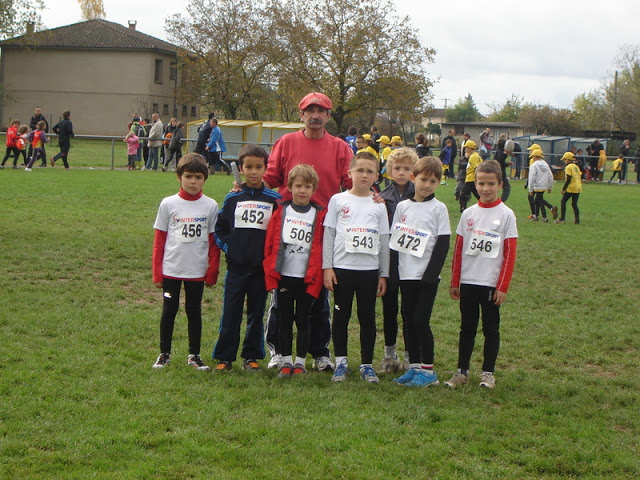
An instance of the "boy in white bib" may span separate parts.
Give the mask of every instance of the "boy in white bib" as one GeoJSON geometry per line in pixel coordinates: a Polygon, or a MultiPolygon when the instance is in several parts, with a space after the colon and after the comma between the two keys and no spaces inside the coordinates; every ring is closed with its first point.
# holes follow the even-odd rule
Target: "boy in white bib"
{"type": "Polygon", "coordinates": [[[378,175],[378,160],[369,151],[355,154],[350,164],[349,176],[354,184],[351,190],[334,195],[330,201],[324,223],[323,260],[324,286],[334,293],[333,340],[336,365],[332,380],[336,382],[344,381],[348,372],[347,351],[348,327],[354,294],[357,300],[360,329],[361,355],[360,375],[366,381],[372,383],[380,382],[372,366],[376,335],[375,314],[376,296],[382,296],[386,289],[389,267],[389,226],[385,204],[374,202],[370,190],[378,175]]]}
{"type": "Polygon", "coordinates": [[[479,202],[462,213],[456,232],[450,291],[451,298],[460,301],[461,325],[459,340],[458,371],[445,385],[454,387],[468,383],[469,367],[479,320],[479,313],[482,308],[482,325],[484,337],[484,358],[480,387],[495,388],[494,370],[500,343],[500,305],[506,300],[515,262],[518,236],[515,214],[497,197],[502,184],[500,164],[494,160],[486,160],[477,166],[475,184],[480,197],[479,202]]]}
{"type": "Polygon", "coordinates": [[[429,323],[437,292],[441,271],[448,252],[451,232],[447,207],[435,197],[435,191],[440,184],[443,172],[441,161],[433,156],[421,157],[414,166],[411,179],[414,183],[415,192],[410,198],[399,203],[396,209],[391,226],[390,248],[398,252],[398,267],[402,300],[402,310],[406,316],[405,340],[409,353],[410,367],[405,374],[395,379],[396,383],[411,387],[425,387],[438,384],[438,378],[433,369],[434,355],[434,337],[429,323]]]}
{"type": "Polygon", "coordinates": [[[205,160],[201,155],[193,153],[185,156],[179,161],[176,172],[180,187],[180,193],[162,199],[154,225],[155,233],[152,261],[152,277],[155,287],[163,289],[163,309],[160,324],[160,354],[152,368],[163,368],[170,363],[172,338],[176,314],[178,313],[181,285],[184,284],[185,296],[185,308],[188,320],[189,354],[187,362],[189,366],[199,370],[209,371],[211,369],[200,359],[201,334],[202,326],[201,307],[204,285],[211,286],[216,283],[219,269],[219,249],[215,246],[214,229],[218,214],[218,206],[215,200],[203,195],[202,189],[209,172],[205,160]]]}
{"type": "Polygon", "coordinates": [[[292,200],[280,202],[279,207],[274,214],[268,227],[264,258],[265,282],[267,290],[277,289],[278,306],[280,317],[278,324],[278,341],[276,352],[283,359],[278,376],[284,378],[307,373],[305,364],[310,342],[310,314],[313,303],[319,296],[323,286],[322,255],[323,222],[326,212],[325,208],[311,201],[312,196],[318,188],[319,178],[314,168],[305,164],[298,164],[288,173],[288,189],[292,195],[292,200]],[[293,326],[295,322],[297,330],[296,353],[295,362],[292,356],[293,326]]]}

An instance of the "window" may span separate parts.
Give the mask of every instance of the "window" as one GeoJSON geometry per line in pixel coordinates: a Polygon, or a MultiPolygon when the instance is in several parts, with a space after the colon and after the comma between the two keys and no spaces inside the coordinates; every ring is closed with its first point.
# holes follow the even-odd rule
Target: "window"
{"type": "Polygon", "coordinates": [[[163,83],[163,74],[162,76],[163,70],[163,60],[157,59],[155,61],[155,83],[163,83]]]}
{"type": "Polygon", "coordinates": [[[183,105],[182,108],[182,115],[183,117],[187,116],[188,111],[188,107],[185,105],[183,105]]]}
{"type": "Polygon", "coordinates": [[[158,111],[159,104],[155,103],[153,103],[153,113],[159,112],[158,111]]]}
{"type": "Polygon", "coordinates": [[[168,104],[164,104],[163,107],[163,115],[168,115],[169,113],[169,106],[168,104]]]}
{"type": "Polygon", "coordinates": [[[170,64],[170,77],[168,77],[172,80],[175,80],[177,77],[177,63],[176,61],[172,61],[170,64]]]}
{"type": "Polygon", "coordinates": [[[194,117],[196,116],[196,106],[192,106],[191,109],[191,116],[194,117]]]}

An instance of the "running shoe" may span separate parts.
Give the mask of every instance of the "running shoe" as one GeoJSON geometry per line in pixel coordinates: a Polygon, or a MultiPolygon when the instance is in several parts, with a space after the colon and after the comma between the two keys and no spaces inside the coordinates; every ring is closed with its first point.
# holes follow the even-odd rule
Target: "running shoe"
{"type": "Polygon", "coordinates": [[[372,366],[368,365],[364,366],[360,366],[360,375],[362,379],[369,383],[379,383],[379,379],[376,374],[375,371],[372,366]]]}
{"type": "Polygon", "coordinates": [[[211,371],[211,368],[204,363],[201,358],[200,355],[189,355],[187,361],[187,365],[192,367],[198,370],[205,371],[211,371]]]}
{"type": "Polygon", "coordinates": [[[490,372],[482,372],[481,379],[479,386],[484,388],[493,389],[495,386],[495,376],[490,372]]]}
{"type": "Polygon", "coordinates": [[[443,384],[451,388],[454,388],[460,385],[466,385],[468,382],[468,374],[463,374],[459,369],[453,376],[450,380],[447,381],[443,384]]]}
{"type": "Polygon", "coordinates": [[[414,368],[415,369],[410,369],[406,371],[406,373],[399,377],[392,380],[394,382],[399,384],[404,385],[408,383],[413,380],[413,379],[418,372],[418,370],[414,368]]]}
{"type": "Polygon", "coordinates": [[[404,385],[410,387],[427,387],[431,385],[438,385],[439,383],[437,376],[433,371],[421,369],[421,370],[417,372],[413,379],[409,382],[404,385]]]}
{"type": "Polygon", "coordinates": [[[170,362],[171,361],[171,357],[169,353],[161,353],[158,357],[156,361],[153,365],[152,368],[156,368],[158,369],[166,367],[170,362]]]}

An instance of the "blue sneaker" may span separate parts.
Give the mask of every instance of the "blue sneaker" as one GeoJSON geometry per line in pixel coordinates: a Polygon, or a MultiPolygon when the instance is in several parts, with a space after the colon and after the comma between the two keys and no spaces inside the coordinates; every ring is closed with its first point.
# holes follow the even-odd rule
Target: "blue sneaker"
{"type": "Polygon", "coordinates": [[[379,379],[376,374],[375,371],[372,366],[368,365],[364,366],[360,366],[360,374],[361,378],[369,383],[379,383],[379,379]]]}
{"type": "Polygon", "coordinates": [[[418,370],[414,368],[415,369],[410,369],[406,371],[406,373],[399,377],[392,380],[393,382],[404,385],[408,383],[413,380],[413,379],[418,372],[418,370]]]}
{"type": "Polygon", "coordinates": [[[412,381],[408,382],[405,386],[410,387],[426,387],[432,385],[438,385],[439,382],[435,373],[431,371],[425,370],[421,370],[417,372],[412,381]]]}
{"type": "Polygon", "coordinates": [[[346,379],[348,373],[348,369],[346,363],[342,363],[336,367],[332,376],[332,381],[335,382],[344,382],[346,379]]]}

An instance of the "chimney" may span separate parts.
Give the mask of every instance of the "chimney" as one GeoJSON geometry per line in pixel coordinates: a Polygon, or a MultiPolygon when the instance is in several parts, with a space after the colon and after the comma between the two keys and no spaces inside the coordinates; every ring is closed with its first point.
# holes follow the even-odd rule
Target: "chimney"
{"type": "Polygon", "coordinates": [[[34,33],[35,26],[35,22],[31,21],[28,21],[26,24],[26,34],[29,35],[34,33]]]}
{"type": "Polygon", "coordinates": [[[128,25],[130,29],[135,30],[136,30],[137,21],[135,20],[128,20],[128,25]]]}

